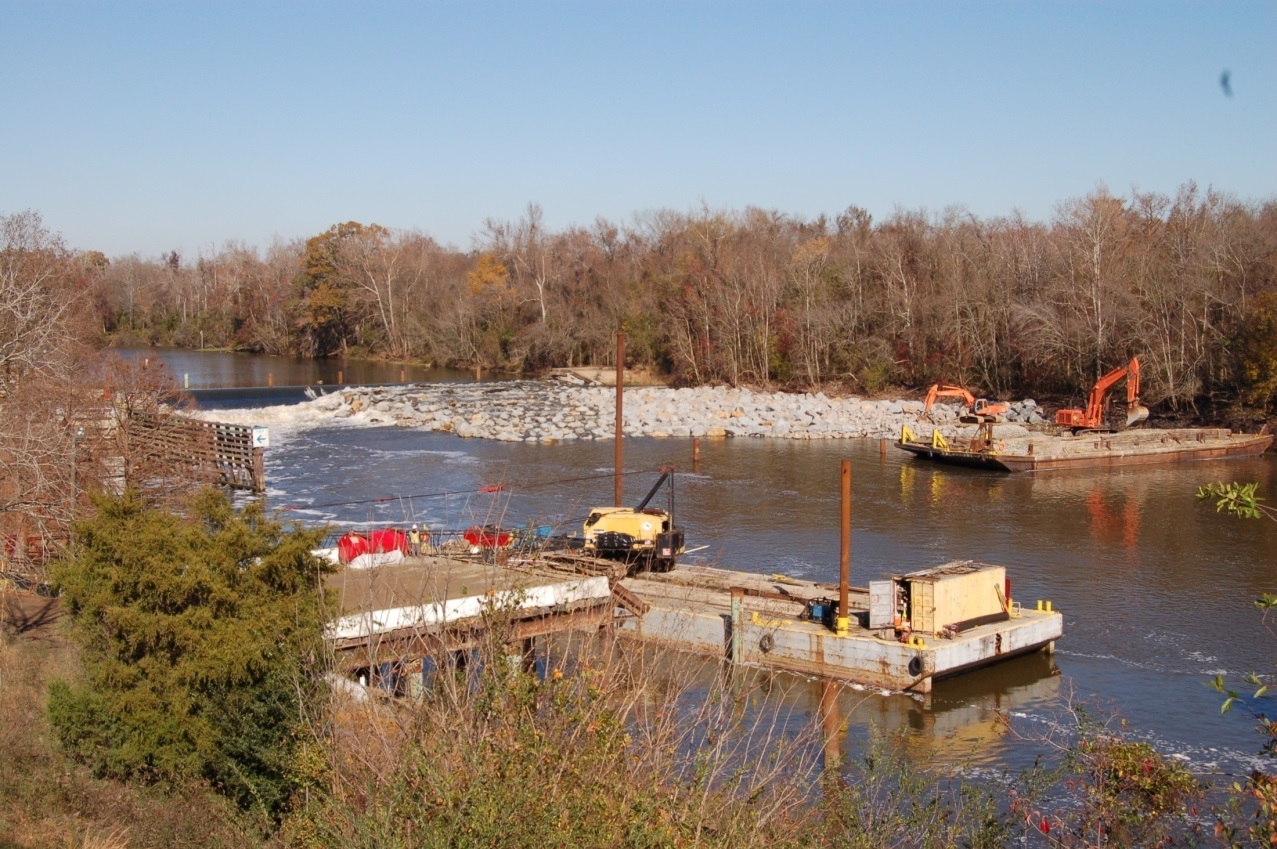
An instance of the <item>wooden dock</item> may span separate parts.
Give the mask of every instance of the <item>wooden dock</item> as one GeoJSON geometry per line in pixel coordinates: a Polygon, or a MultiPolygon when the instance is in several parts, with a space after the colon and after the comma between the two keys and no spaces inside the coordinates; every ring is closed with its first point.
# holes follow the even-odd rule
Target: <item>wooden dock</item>
{"type": "Polygon", "coordinates": [[[500,564],[490,550],[485,558],[437,554],[405,558],[400,563],[361,570],[342,567],[328,579],[328,588],[337,595],[343,615],[327,624],[325,638],[338,655],[340,667],[348,671],[380,668],[384,663],[411,670],[420,669],[421,659],[438,651],[465,651],[477,645],[495,626],[519,650],[527,640],[569,631],[593,631],[613,625],[618,617],[628,616],[638,602],[607,574],[568,573],[556,568],[539,569],[534,562],[503,558],[500,564]]]}

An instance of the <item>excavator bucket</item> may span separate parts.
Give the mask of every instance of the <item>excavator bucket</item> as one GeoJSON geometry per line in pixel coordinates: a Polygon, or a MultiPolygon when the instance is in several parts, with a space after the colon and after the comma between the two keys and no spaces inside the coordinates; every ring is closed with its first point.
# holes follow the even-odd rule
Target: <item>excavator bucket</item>
{"type": "Polygon", "coordinates": [[[1126,426],[1129,427],[1145,420],[1149,417],[1150,412],[1148,408],[1137,403],[1132,405],[1128,409],[1128,415],[1126,421],[1126,426]]]}

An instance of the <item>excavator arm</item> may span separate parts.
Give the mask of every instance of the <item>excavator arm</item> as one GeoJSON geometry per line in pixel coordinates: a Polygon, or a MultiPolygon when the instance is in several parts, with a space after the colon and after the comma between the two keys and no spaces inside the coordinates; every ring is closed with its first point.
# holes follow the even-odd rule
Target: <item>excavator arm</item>
{"type": "Polygon", "coordinates": [[[968,408],[972,408],[975,404],[976,400],[970,393],[961,387],[948,385],[935,384],[930,387],[924,401],[923,414],[929,412],[936,400],[940,397],[959,397],[964,401],[968,408]]]}

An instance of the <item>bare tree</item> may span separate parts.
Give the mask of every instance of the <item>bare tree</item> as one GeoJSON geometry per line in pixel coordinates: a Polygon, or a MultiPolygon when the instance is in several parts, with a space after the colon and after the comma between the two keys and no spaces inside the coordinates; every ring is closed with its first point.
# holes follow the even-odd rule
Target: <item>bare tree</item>
{"type": "Polygon", "coordinates": [[[47,231],[38,212],[28,211],[0,218],[0,389],[34,370],[50,367],[67,353],[68,342],[74,337],[68,320],[79,299],[69,284],[69,263],[71,258],[60,237],[47,231]]]}

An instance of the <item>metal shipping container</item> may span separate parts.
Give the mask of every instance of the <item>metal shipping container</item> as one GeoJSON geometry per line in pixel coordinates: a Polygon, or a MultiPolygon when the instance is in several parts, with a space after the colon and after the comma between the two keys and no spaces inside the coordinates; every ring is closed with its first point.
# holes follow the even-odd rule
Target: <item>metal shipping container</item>
{"type": "Polygon", "coordinates": [[[1004,596],[1006,576],[1005,567],[965,561],[955,561],[941,566],[893,577],[894,582],[906,584],[908,594],[910,627],[915,632],[938,634],[947,626],[959,630],[1009,618],[1008,601],[1004,596]]]}

